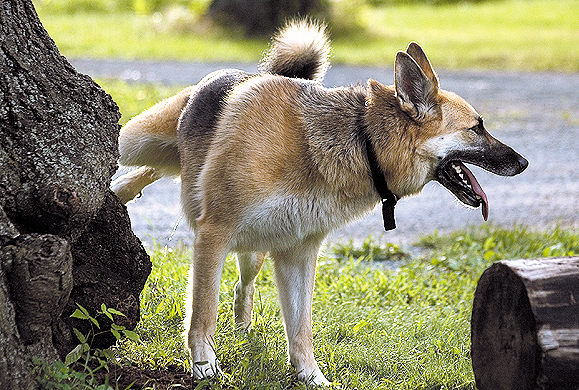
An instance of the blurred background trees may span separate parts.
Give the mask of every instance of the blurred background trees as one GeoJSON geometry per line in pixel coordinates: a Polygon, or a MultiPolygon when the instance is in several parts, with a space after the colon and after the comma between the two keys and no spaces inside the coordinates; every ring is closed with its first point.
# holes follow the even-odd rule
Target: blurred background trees
{"type": "Polygon", "coordinates": [[[209,8],[209,15],[213,20],[222,25],[228,25],[232,24],[243,27],[244,32],[248,35],[258,35],[269,34],[274,31],[288,19],[300,15],[304,16],[307,15],[322,18],[327,15],[330,6],[326,0],[288,0],[284,1],[272,0],[213,0],[209,8]]]}
{"type": "MultiPolygon", "coordinates": [[[[464,0],[287,0],[283,1],[273,0],[37,0],[36,3],[55,12],[73,13],[78,12],[106,12],[133,11],[139,14],[148,15],[156,14],[160,17],[178,19],[178,23],[188,23],[201,20],[234,31],[238,31],[247,36],[268,36],[289,19],[298,16],[311,16],[326,22],[334,32],[359,28],[359,18],[360,12],[366,5],[375,6],[384,6],[417,3],[425,3],[433,5],[456,3],[464,2],[464,0]]],[[[469,0],[469,2],[481,2],[494,0],[469,0]]]]}

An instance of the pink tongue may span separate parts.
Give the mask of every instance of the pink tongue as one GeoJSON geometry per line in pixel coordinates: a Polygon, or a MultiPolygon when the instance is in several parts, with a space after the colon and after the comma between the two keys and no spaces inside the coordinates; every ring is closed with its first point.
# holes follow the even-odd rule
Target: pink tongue
{"type": "Polygon", "coordinates": [[[467,175],[474,192],[482,198],[482,214],[485,221],[487,221],[489,212],[488,205],[487,197],[485,193],[480,185],[474,176],[471,171],[462,164],[461,163],[461,167],[464,172],[467,175]]]}

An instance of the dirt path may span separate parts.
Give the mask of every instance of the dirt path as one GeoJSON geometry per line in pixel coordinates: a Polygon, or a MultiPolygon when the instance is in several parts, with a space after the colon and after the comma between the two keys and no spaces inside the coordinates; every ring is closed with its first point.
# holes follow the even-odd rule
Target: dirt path
{"type": "MultiPolygon", "coordinates": [[[[564,226],[579,227],[579,74],[458,71],[439,71],[442,88],[456,92],[470,102],[485,118],[486,126],[491,133],[527,157],[530,163],[529,168],[521,175],[511,178],[498,177],[473,167],[473,171],[488,195],[490,206],[489,222],[509,227],[516,223],[545,228],[557,223],[564,226]]],[[[483,223],[480,210],[467,209],[459,205],[453,196],[436,183],[429,183],[420,195],[400,201],[396,209],[397,229],[383,234],[380,213],[376,210],[364,219],[337,231],[329,237],[330,241],[353,239],[361,240],[371,234],[388,242],[409,244],[422,234],[447,231],[483,223]]],[[[190,244],[192,240],[186,221],[182,220],[174,230],[181,216],[179,200],[179,185],[169,180],[163,180],[147,188],[143,197],[128,205],[135,232],[144,241],[172,245],[180,241],[190,244]]],[[[225,67],[233,67],[255,72],[256,67],[245,64],[214,64],[77,60],[72,62],[77,69],[94,77],[111,77],[146,82],[187,85],[194,84],[211,71],[225,67]]],[[[392,69],[333,66],[326,77],[325,86],[334,86],[364,82],[370,77],[386,84],[392,84],[392,69]]]]}

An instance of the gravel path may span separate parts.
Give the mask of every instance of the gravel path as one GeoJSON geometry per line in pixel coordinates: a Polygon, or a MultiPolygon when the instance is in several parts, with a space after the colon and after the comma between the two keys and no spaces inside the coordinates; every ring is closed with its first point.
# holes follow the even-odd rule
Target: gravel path
{"type": "MultiPolygon", "coordinates": [[[[491,133],[523,154],[531,164],[521,175],[510,178],[499,177],[473,167],[473,171],[488,195],[490,206],[489,222],[508,227],[518,223],[544,228],[555,224],[579,228],[579,74],[547,73],[524,73],[473,71],[443,71],[439,72],[442,88],[456,92],[472,104],[485,118],[486,126],[491,133]]],[[[480,209],[474,210],[462,207],[449,192],[436,183],[429,183],[420,195],[401,200],[396,208],[397,230],[383,233],[380,211],[376,209],[367,217],[335,232],[329,237],[329,241],[362,240],[370,234],[385,241],[409,245],[419,236],[437,231],[445,232],[483,223],[480,209]]],[[[162,180],[145,189],[143,197],[129,204],[128,208],[136,234],[146,243],[156,242],[162,245],[173,245],[181,241],[188,244],[192,242],[192,236],[184,219],[180,221],[179,184],[169,180],[162,180]]],[[[218,64],[77,60],[71,62],[79,71],[95,77],[121,78],[134,81],[186,85],[194,84],[211,71],[226,67],[255,71],[257,67],[245,64],[218,64]]],[[[393,69],[332,66],[325,80],[325,86],[336,86],[362,82],[371,77],[385,84],[393,84],[393,69]]]]}

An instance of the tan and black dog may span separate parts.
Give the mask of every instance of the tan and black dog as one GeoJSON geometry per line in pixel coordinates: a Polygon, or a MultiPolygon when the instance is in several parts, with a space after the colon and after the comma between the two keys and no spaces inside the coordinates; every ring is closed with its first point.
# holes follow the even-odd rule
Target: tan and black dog
{"type": "Polygon", "coordinates": [[[288,343],[290,363],[297,369],[299,379],[312,384],[328,384],[315,361],[312,348],[311,307],[317,256],[320,245],[329,232],[369,212],[382,200],[385,228],[394,228],[393,210],[397,199],[419,192],[432,179],[449,189],[465,206],[482,207],[484,219],[489,215],[486,194],[463,163],[471,163],[499,175],[510,176],[522,172],[529,164],[523,157],[491,136],[485,129],[480,115],[458,95],[439,89],[438,79],[421,47],[414,42],[395,56],[395,86],[386,86],[370,79],[366,85],[328,89],[319,84],[328,67],[329,49],[324,27],[310,21],[291,22],[276,36],[258,75],[236,70],[224,70],[210,74],[199,83],[160,103],[129,121],[123,128],[119,139],[122,165],[141,167],[115,180],[112,186],[123,202],[133,199],[145,186],[166,175],[181,175],[183,209],[195,233],[195,239],[186,318],[187,340],[196,379],[216,375],[219,370],[212,340],[216,327],[219,282],[224,261],[230,250],[237,253],[240,279],[235,288],[234,317],[241,328],[248,328],[251,324],[254,288],[253,284],[268,251],[272,257],[288,343]]]}

